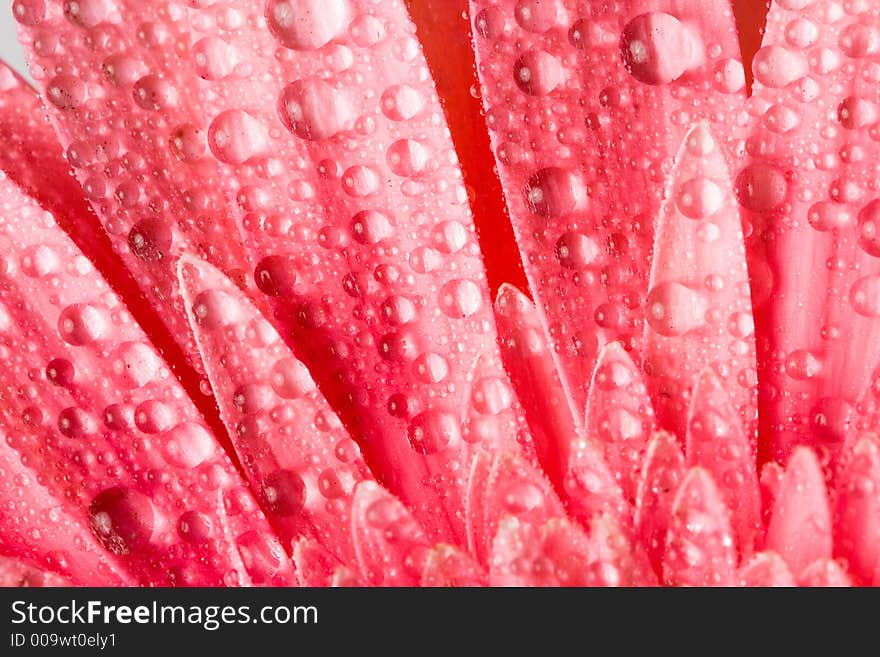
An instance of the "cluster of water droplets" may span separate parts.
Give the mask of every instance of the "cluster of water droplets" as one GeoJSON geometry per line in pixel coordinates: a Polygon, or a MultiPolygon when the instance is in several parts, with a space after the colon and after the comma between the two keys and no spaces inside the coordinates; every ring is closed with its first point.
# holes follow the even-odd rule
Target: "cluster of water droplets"
{"type": "MultiPolygon", "coordinates": [[[[528,0],[499,4],[480,0],[471,5],[486,116],[526,270],[575,408],[583,409],[598,349],[608,341],[618,340],[630,351],[641,345],[654,228],[667,176],[687,128],[700,118],[712,123],[725,150],[733,146],[745,82],[735,33],[708,29],[706,18],[693,10],[641,12],[618,4],[528,0]]],[[[682,335],[700,325],[683,316],[698,304],[700,293],[669,287],[657,289],[649,307],[660,308],[658,297],[681,315],[670,329],[682,335]]],[[[695,180],[693,189],[682,191],[686,214],[709,213],[720,196],[695,180]]],[[[711,10],[730,14],[727,3],[716,3],[711,10]]]]}
{"type": "MultiPolygon", "coordinates": [[[[278,549],[268,525],[253,522],[254,500],[239,484],[234,469],[167,366],[111,290],[57,226],[53,217],[3,177],[4,219],[0,234],[4,255],[0,272],[3,287],[0,326],[0,349],[7,364],[3,374],[4,398],[2,424],[7,445],[42,487],[57,499],[56,513],[67,514],[70,508],[86,510],[86,517],[73,516],[112,557],[124,562],[132,574],[146,581],[180,584],[212,582],[216,584],[246,581],[284,581],[283,564],[278,554],[273,567],[261,568],[262,564],[242,563],[241,541],[263,541],[260,549],[269,554],[278,549]]],[[[59,562],[50,566],[80,581],[96,576],[73,567],[80,555],[56,555],[59,562]]],[[[21,518],[30,516],[27,499],[22,498],[21,518]]]]}

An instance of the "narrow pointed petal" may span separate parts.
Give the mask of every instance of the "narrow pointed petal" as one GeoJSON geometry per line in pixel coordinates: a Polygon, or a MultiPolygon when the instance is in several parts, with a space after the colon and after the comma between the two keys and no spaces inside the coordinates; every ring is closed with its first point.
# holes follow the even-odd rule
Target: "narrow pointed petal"
{"type": "Polygon", "coordinates": [[[247,259],[223,191],[227,187],[206,147],[206,122],[195,93],[194,77],[182,55],[192,49],[191,36],[179,11],[167,12],[164,3],[147,0],[121,0],[117,2],[92,2],[82,9],[80,4],[38,3],[32,12],[17,13],[19,33],[28,59],[30,71],[47,102],[46,107],[66,156],[121,261],[133,272],[145,299],[153,306],[192,363],[199,364],[177,290],[175,257],[185,249],[202,255],[230,274],[243,269],[247,259]]]}
{"type": "Polygon", "coordinates": [[[595,555],[589,537],[580,528],[561,518],[550,520],[542,526],[533,524],[511,516],[504,519],[493,542],[489,578],[490,585],[515,587],[532,586],[597,586],[610,583],[603,579],[602,567],[594,569],[595,555]]]}
{"type": "Polygon", "coordinates": [[[703,370],[693,392],[688,419],[686,451],[688,466],[702,466],[712,475],[727,506],[732,512],[732,523],[737,536],[737,542],[743,554],[747,555],[751,552],[761,528],[761,499],[753,448],[743,429],[739,415],[732,408],[730,400],[716,375],[710,370],[703,370]]]}
{"type": "Polygon", "coordinates": [[[495,535],[500,522],[508,515],[538,526],[550,518],[565,516],[564,507],[545,475],[523,459],[507,453],[498,453],[495,458],[488,478],[485,496],[485,525],[489,543],[495,535]]]}
{"type": "Polygon", "coordinates": [[[880,560],[880,499],[877,494],[880,489],[880,443],[876,436],[867,436],[856,444],[848,467],[838,474],[837,497],[835,504],[835,556],[847,560],[849,571],[855,580],[865,584],[871,583],[880,560]]]}
{"type": "Polygon", "coordinates": [[[814,587],[833,587],[835,588],[852,586],[852,582],[849,576],[843,568],[838,562],[831,559],[821,559],[808,566],[802,573],[798,582],[799,586],[814,587]]]}
{"type": "Polygon", "coordinates": [[[157,312],[141,292],[138,282],[113,248],[110,238],[88,200],[70,165],[79,161],[75,150],[65,154],[48,119],[40,98],[33,88],[0,61],[0,138],[4,145],[0,158],[0,169],[46,210],[52,212],[55,220],[121,298],[125,299],[127,309],[172,368],[177,378],[206,416],[206,420],[216,430],[218,424],[212,402],[200,393],[201,375],[195,370],[175,337],[168,331],[162,316],[165,312],[157,312]]]}
{"type": "Polygon", "coordinates": [[[762,433],[772,441],[763,448],[763,457],[784,461],[799,443],[836,452],[850,431],[859,396],[868,386],[880,335],[880,308],[874,291],[880,280],[879,203],[874,183],[880,145],[877,141],[878,83],[873,47],[880,25],[874,3],[859,3],[840,13],[838,3],[827,0],[804,3],[774,2],[769,12],[764,41],[753,62],[755,83],[749,111],[752,116],[746,161],[737,176],[737,192],[750,234],[749,249],[761,351],[759,358],[762,395],[762,433]]]}
{"type": "Polygon", "coordinates": [[[488,582],[488,576],[483,570],[471,557],[452,546],[441,544],[432,549],[428,555],[420,585],[426,587],[469,587],[486,586],[488,582]]]}
{"type": "Polygon", "coordinates": [[[654,413],[642,374],[619,342],[611,342],[600,351],[590,385],[584,429],[586,435],[599,441],[602,447],[605,459],[628,500],[635,500],[640,471],[648,441],[654,429],[654,413]]]}
{"type": "Polygon", "coordinates": [[[774,551],[784,558],[794,576],[798,577],[810,564],[819,559],[832,557],[832,522],[823,473],[812,448],[798,448],[791,456],[774,504],[766,537],[766,549],[774,551]]]}
{"type": "Polygon", "coordinates": [[[430,547],[423,530],[407,508],[398,500],[375,482],[365,481],[356,486],[352,514],[352,535],[362,578],[371,586],[415,586],[419,584],[427,560],[430,547]]]}
{"type": "Polygon", "coordinates": [[[185,253],[179,260],[180,286],[193,332],[222,417],[257,498],[285,546],[301,535],[312,536],[344,563],[353,563],[354,555],[348,531],[354,485],[370,476],[357,446],[314,383],[312,377],[242,291],[212,265],[185,253]]]}
{"type": "Polygon", "coordinates": [[[762,468],[760,478],[761,500],[761,515],[762,525],[765,530],[769,524],[770,520],[775,503],[780,491],[785,472],[784,468],[774,461],[766,463],[762,468]]]}
{"type": "Polygon", "coordinates": [[[683,437],[686,433],[689,400],[701,371],[710,368],[719,377],[750,441],[755,441],[756,393],[755,345],[748,276],[740,217],[724,153],[706,124],[698,124],[686,136],[672,173],[657,228],[646,311],[644,366],[659,425],[683,437]]]}
{"type": "Polygon", "coordinates": [[[631,507],[624,496],[617,479],[608,466],[598,446],[589,439],[576,439],[572,444],[569,468],[564,481],[565,502],[568,513],[589,529],[594,518],[601,515],[610,516],[624,526],[631,527],[632,517],[631,507]]]}
{"type": "Polygon", "coordinates": [[[584,408],[599,346],[618,339],[629,347],[640,344],[654,223],[663,193],[663,182],[689,124],[702,118],[715,121],[718,134],[729,135],[738,121],[738,107],[744,96],[744,80],[730,3],[717,0],[669,5],[656,1],[618,4],[589,0],[471,0],[478,68],[489,128],[513,225],[536,303],[558,359],[575,414],[584,408]]]}
{"type": "Polygon", "coordinates": [[[757,553],[744,565],[739,570],[737,576],[737,585],[743,587],[792,587],[796,585],[795,580],[785,561],[778,553],[770,551],[757,553]]]}
{"type": "Polygon", "coordinates": [[[141,584],[289,583],[288,564],[274,534],[232,464],[171,372],[117,297],[47,213],[0,174],[0,253],[6,254],[0,273],[0,344],[7,366],[0,371],[0,430],[10,438],[7,444],[27,461],[27,469],[44,484],[53,497],[65,500],[65,507],[84,519],[101,548],[120,561],[141,584]]]}
{"type": "Polygon", "coordinates": [[[479,451],[473,460],[468,478],[468,485],[465,500],[465,510],[467,541],[468,551],[477,557],[478,561],[483,564],[487,563],[492,537],[487,526],[486,505],[487,490],[494,460],[493,454],[487,451],[479,451]]]}
{"type": "Polygon", "coordinates": [[[524,409],[540,464],[553,483],[559,489],[569,460],[568,449],[572,439],[577,433],[577,425],[563,389],[553,355],[545,335],[538,312],[531,300],[513,286],[501,285],[495,304],[495,312],[502,358],[518,398],[524,409]]]}
{"type": "Polygon", "coordinates": [[[534,449],[524,410],[517,399],[511,383],[504,369],[497,351],[493,350],[478,357],[468,377],[470,392],[464,416],[462,438],[467,445],[462,451],[467,455],[464,460],[469,462],[473,455],[480,451],[485,451],[485,446],[510,444],[518,446],[524,458],[535,461],[534,449]]]}
{"type": "Polygon", "coordinates": [[[731,527],[729,513],[710,474],[701,468],[695,467],[688,472],[677,493],[673,506],[672,520],[667,533],[666,549],[663,559],[663,584],[675,586],[732,586],[736,581],[737,556],[734,533],[731,527]]]}
{"type": "Polygon", "coordinates": [[[346,566],[341,564],[337,558],[323,547],[320,543],[308,538],[301,538],[294,542],[293,553],[293,559],[296,569],[298,583],[305,587],[356,586],[361,585],[355,573],[346,566]]]}
{"type": "Polygon", "coordinates": [[[507,453],[481,453],[476,456],[470,473],[466,507],[468,530],[468,543],[470,551],[483,565],[487,562],[499,524],[506,516],[512,516],[538,526],[550,518],[564,516],[564,507],[546,477],[526,461],[507,453]]]}
{"type": "Polygon", "coordinates": [[[654,434],[648,446],[639,483],[635,507],[634,523],[636,535],[646,550],[656,572],[660,573],[663,555],[665,551],[667,531],[672,522],[674,498],[686,474],[686,464],[678,440],[673,436],[665,432],[659,432],[654,434]]]}

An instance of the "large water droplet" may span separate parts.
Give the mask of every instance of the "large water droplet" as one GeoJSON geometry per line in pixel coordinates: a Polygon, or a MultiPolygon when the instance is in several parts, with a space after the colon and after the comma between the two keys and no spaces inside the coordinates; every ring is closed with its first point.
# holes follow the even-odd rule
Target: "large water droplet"
{"type": "Polygon", "coordinates": [[[146,496],[133,489],[118,487],[114,487],[103,491],[95,497],[88,510],[89,526],[100,543],[113,554],[126,555],[144,548],[152,538],[156,521],[155,513],[151,502],[146,496]]]}
{"type": "Polygon", "coordinates": [[[347,0],[270,0],[266,5],[265,13],[270,31],[285,47],[297,50],[312,50],[320,48],[344,34],[349,18],[349,10],[347,0]]]}
{"type": "Polygon", "coordinates": [[[278,112],[283,124],[292,132],[303,139],[316,140],[328,139],[349,128],[356,117],[356,112],[349,96],[326,82],[318,79],[306,79],[293,82],[284,88],[278,101],[278,112]]]}
{"type": "Polygon", "coordinates": [[[624,29],[620,42],[621,54],[624,64],[631,75],[642,83],[653,85],[665,84],[675,81],[687,71],[700,63],[702,57],[701,46],[698,39],[676,17],[660,12],[652,12],[638,16],[628,23],[624,29]]]}
{"type": "Polygon", "coordinates": [[[704,325],[707,302],[704,296],[698,292],[684,285],[674,282],[660,283],[649,292],[647,302],[647,320],[650,326],[658,333],[665,336],[678,336],[704,325]]]}

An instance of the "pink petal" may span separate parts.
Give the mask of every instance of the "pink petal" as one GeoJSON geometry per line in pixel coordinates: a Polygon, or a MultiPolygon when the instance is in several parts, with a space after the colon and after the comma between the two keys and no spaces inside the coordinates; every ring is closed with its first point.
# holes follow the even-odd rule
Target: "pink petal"
{"type": "Polygon", "coordinates": [[[179,260],[180,286],[193,332],[222,417],[257,499],[286,546],[301,535],[313,537],[345,564],[354,563],[354,553],[348,528],[354,487],[360,481],[370,477],[357,446],[317,388],[308,370],[293,354],[242,291],[213,266],[185,253],[179,260]]]}
{"type": "Polygon", "coordinates": [[[507,517],[501,524],[493,545],[490,565],[489,582],[491,586],[594,586],[614,583],[605,578],[601,563],[594,569],[595,558],[589,537],[578,527],[561,518],[551,520],[540,527],[513,517],[507,517]]]}
{"type": "Polygon", "coordinates": [[[586,527],[590,527],[593,519],[600,515],[607,515],[614,518],[623,525],[631,526],[631,506],[624,497],[617,480],[605,461],[599,447],[590,438],[573,440],[569,469],[564,481],[565,502],[569,513],[586,527]]]}
{"type": "Polygon", "coordinates": [[[880,489],[880,440],[870,435],[861,439],[855,446],[848,466],[839,473],[836,486],[837,496],[835,504],[835,556],[846,559],[849,571],[855,580],[869,585],[875,575],[875,568],[880,562],[880,499],[877,494],[880,489]]]}
{"type": "Polygon", "coordinates": [[[667,531],[672,522],[673,505],[675,496],[686,474],[686,464],[678,440],[673,436],[665,432],[656,432],[649,442],[639,483],[635,507],[634,525],[637,536],[646,550],[655,569],[659,574],[666,543],[667,531]]]}
{"type": "Polygon", "coordinates": [[[734,534],[730,524],[729,513],[710,474],[701,468],[695,467],[688,472],[677,493],[674,501],[672,519],[667,532],[666,551],[663,557],[663,583],[674,586],[732,586],[736,580],[737,555],[734,534]]]}
{"type": "Polygon", "coordinates": [[[744,587],[792,587],[796,585],[795,580],[788,568],[785,560],[775,552],[761,552],[756,554],[744,565],[740,569],[737,575],[737,585],[744,587]]]}
{"type": "Polygon", "coordinates": [[[569,459],[568,449],[572,438],[577,432],[577,424],[568,403],[535,306],[525,295],[512,286],[504,284],[499,290],[495,305],[496,318],[503,361],[517,396],[524,409],[540,463],[555,486],[560,487],[569,459]]]}
{"type": "Polygon", "coordinates": [[[757,329],[764,347],[759,356],[763,395],[762,401],[763,433],[773,440],[764,456],[784,461],[797,444],[806,444],[837,451],[855,418],[857,398],[868,386],[880,331],[877,289],[880,273],[875,182],[875,163],[880,150],[876,138],[876,62],[871,50],[880,25],[872,3],[857,4],[844,13],[830,0],[807,3],[774,3],[769,13],[763,46],[754,59],[755,86],[750,106],[752,133],[747,143],[747,161],[737,177],[738,194],[750,229],[750,268],[760,324],[757,329]]]}
{"type": "Polygon", "coordinates": [[[800,586],[815,587],[847,587],[852,586],[852,582],[849,576],[841,565],[837,562],[831,559],[820,559],[809,566],[802,572],[798,583],[800,586]]]}
{"type": "Polygon", "coordinates": [[[587,435],[599,441],[604,452],[604,457],[615,476],[628,500],[634,500],[641,466],[649,438],[654,428],[654,413],[641,371],[635,365],[627,353],[618,342],[611,342],[600,351],[590,385],[585,422],[585,431],[587,435]]]}
{"type": "Polygon", "coordinates": [[[336,557],[314,540],[307,538],[301,538],[294,543],[293,552],[293,558],[297,572],[297,580],[301,586],[310,587],[345,586],[360,586],[361,584],[356,574],[347,567],[342,565],[336,557]]]}
{"type": "Polygon", "coordinates": [[[177,291],[176,256],[185,250],[201,254],[230,274],[245,267],[246,257],[223,191],[228,187],[216,162],[207,155],[205,140],[206,121],[197,99],[193,73],[180,53],[192,51],[191,37],[177,7],[169,14],[164,3],[140,0],[37,5],[33,12],[17,15],[20,39],[24,45],[31,72],[45,98],[49,114],[68,159],[122,262],[133,272],[144,297],[153,306],[192,363],[199,364],[177,291]]]}
{"type": "Polygon", "coordinates": [[[550,518],[564,516],[564,507],[544,474],[522,459],[507,453],[497,453],[494,459],[486,485],[485,500],[485,524],[488,541],[491,542],[502,519],[509,516],[538,525],[550,518]]]}
{"type": "Polygon", "coordinates": [[[441,544],[432,549],[427,558],[421,581],[421,586],[430,587],[468,587],[485,586],[488,582],[487,574],[483,570],[473,559],[453,546],[441,544]]]}
{"type": "Polygon", "coordinates": [[[508,453],[477,453],[470,474],[466,502],[469,551],[482,563],[486,563],[500,522],[508,515],[538,525],[550,518],[564,516],[564,507],[544,474],[522,459],[508,453]]]}
{"type": "Polygon", "coordinates": [[[5,511],[0,517],[0,552],[27,563],[6,563],[0,575],[6,586],[42,580],[38,575],[39,571],[47,571],[59,579],[69,578],[71,584],[91,586],[132,585],[136,582],[123,565],[100,545],[90,530],[88,521],[76,503],[52,494],[40,481],[40,474],[28,468],[29,458],[12,447],[20,442],[13,435],[0,428],[0,500],[5,511]]]}
{"type": "Polygon", "coordinates": [[[407,508],[383,488],[371,481],[365,481],[356,486],[352,514],[352,536],[362,579],[371,586],[415,586],[419,584],[426,562],[430,548],[423,530],[407,508]]]}
{"type": "MultiPolygon", "coordinates": [[[[0,270],[0,348],[7,366],[0,371],[0,389],[11,391],[0,410],[0,430],[9,437],[8,445],[54,498],[65,501],[63,510],[88,526],[97,541],[142,584],[289,583],[288,563],[269,526],[226,455],[160,357],[121,302],[46,212],[0,175],[0,199],[3,221],[0,225],[0,253],[7,254],[0,270]]],[[[40,547],[47,552],[53,547],[49,540],[40,547]]]]}
{"type": "MultiPolygon", "coordinates": [[[[279,331],[313,372],[326,396],[363,448],[366,461],[394,494],[411,507],[432,538],[459,544],[465,539],[462,506],[471,449],[461,440],[467,378],[476,359],[497,349],[489,296],[465,189],[437,96],[403,2],[358,0],[253,2],[234,0],[224,6],[237,19],[233,30],[216,21],[215,7],[189,6],[185,18],[196,34],[195,89],[207,117],[207,143],[225,179],[234,181],[228,200],[234,201],[244,239],[256,265],[251,271],[279,331]]],[[[515,450],[514,436],[504,433],[493,447],[515,450]]]]}
{"type": "Polygon", "coordinates": [[[771,515],[780,491],[785,472],[782,466],[772,461],[765,464],[761,469],[760,479],[761,499],[761,513],[762,525],[765,530],[769,524],[771,515]]]}
{"type": "Polygon", "coordinates": [[[480,451],[472,461],[465,500],[465,514],[468,551],[477,557],[480,563],[486,564],[493,537],[490,532],[487,522],[487,510],[486,501],[489,479],[491,475],[495,456],[490,452],[480,451]]]}
{"type": "Polygon", "coordinates": [[[774,504],[766,537],[766,548],[776,552],[784,558],[795,577],[799,577],[806,567],[818,559],[831,558],[832,546],[832,525],[823,472],[814,452],[808,448],[798,448],[793,453],[789,461],[774,504]]]}
{"type": "Polygon", "coordinates": [[[619,339],[628,349],[640,342],[649,257],[653,243],[653,224],[663,192],[663,181],[689,124],[701,118],[715,119],[718,133],[727,135],[735,126],[745,86],[730,4],[716,0],[677,4],[673,10],[658,0],[634,3],[576,2],[569,0],[471,0],[479,76],[493,146],[529,282],[561,368],[575,414],[583,410],[598,348],[607,342],[619,339]]]}
{"type": "Polygon", "coordinates": [[[748,277],[740,218],[724,153],[706,124],[698,124],[687,134],[671,175],[656,234],[646,312],[644,367],[660,425],[683,437],[687,428],[688,401],[701,371],[710,367],[724,386],[749,440],[754,441],[756,398],[755,348],[748,277]]]}
{"type": "Polygon", "coordinates": [[[4,588],[15,587],[46,587],[69,586],[72,584],[68,580],[57,574],[36,569],[15,559],[7,557],[0,557],[0,587],[4,588]]]}
{"type": "Polygon", "coordinates": [[[57,223],[87,257],[119,296],[125,299],[127,308],[166,361],[173,364],[175,375],[203,412],[212,429],[217,429],[216,412],[210,400],[199,393],[200,376],[190,365],[181,347],[167,330],[161,313],[157,313],[141,293],[138,282],[113,249],[112,243],[100,220],[83,194],[83,190],[73,173],[69,162],[79,162],[75,152],[68,152],[67,159],[52,127],[46,117],[46,112],[36,91],[0,61],[0,137],[4,144],[0,158],[0,168],[46,210],[52,212],[57,223]]]}
{"type": "Polygon", "coordinates": [[[753,450],[749,440],[742,427],[739,415],[734,411],[729,398],[717,376],[710,370],[704,370],[699,377],[692,396],[687,428],[687,444],[686,449],[688,466],[702,466],[713,476],[726,505],[732,512],[731,517],[740,550],[745,554],[749,554],[761,529],[761,500],[753,450]]]}

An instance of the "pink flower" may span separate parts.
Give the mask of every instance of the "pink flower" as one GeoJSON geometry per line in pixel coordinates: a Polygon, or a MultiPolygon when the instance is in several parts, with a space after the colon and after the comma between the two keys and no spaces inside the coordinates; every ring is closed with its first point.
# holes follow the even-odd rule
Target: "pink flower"
{"type": "Polygon", "coordinates": [[[170,3],[139,0],[14,0],[13,9],[41,99],[8,69],[0,70],[0,353],[7,364],[0,377],[0,581],[83,585],[839,585],[880,583],[880,441],[877,437],[880,201],[875,164],[879,150],[880,16],[870,3],[782,0],[773,5],[748,78],[740,61],[754,51],[726,1],[606,3],[565,0],[470,0],[478,83],[465,74],[473,56],[459,1],[287,0],[170,3]],[[510,226],[522,256],[523,270],[512,266],[510,226]]]}

